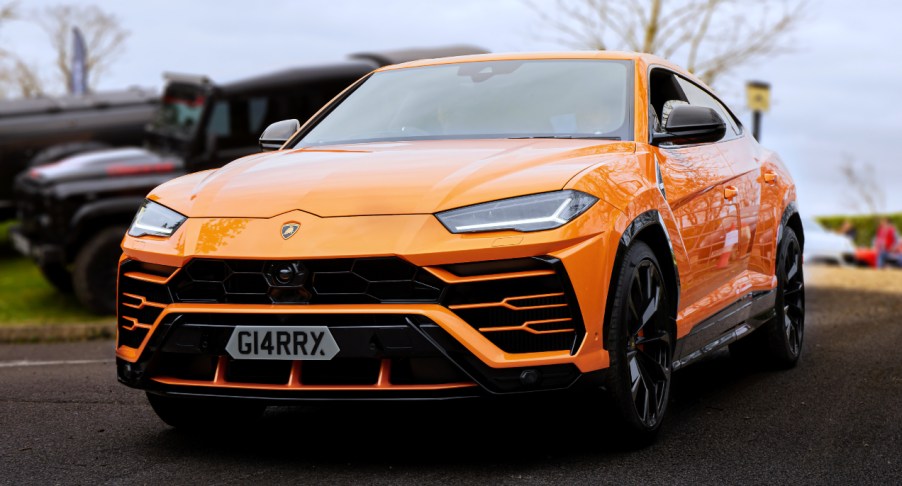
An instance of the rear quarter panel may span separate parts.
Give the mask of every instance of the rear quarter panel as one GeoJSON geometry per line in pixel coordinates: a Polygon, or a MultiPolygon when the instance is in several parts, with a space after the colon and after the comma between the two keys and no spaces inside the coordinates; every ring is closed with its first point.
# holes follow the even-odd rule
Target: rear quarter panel
{"type": "Polygon", "coordinates": [[[777,245],[780,232],[780,226],[784,210],[796,199],[796,189],[792,177],[787,168],[778,155],[774,152],[759,146],[756,156],[760,159],[762,169],[758,179],[761,189],[760,210],[758,214],[757,230],[749,261],[749,270],[753,278],[753,290],[768,290],[776,285],[775,268],[777,245]],[[771,185],[764,182],[763,173],[772,172],[777,175],[776,183],[771,185]]]}

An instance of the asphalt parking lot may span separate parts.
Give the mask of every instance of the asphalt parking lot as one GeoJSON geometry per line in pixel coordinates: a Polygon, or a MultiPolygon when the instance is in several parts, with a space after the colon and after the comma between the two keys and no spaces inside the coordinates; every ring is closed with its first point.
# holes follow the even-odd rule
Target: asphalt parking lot
{"type": "Polygon", "coordinates": [[[124,483],[314,483],[419,484],[582,483],[705,484],[744,483],[789,484],[901,484],[902,477],[902,272],[813,268],[809,270],[807,333],[801,363],[791,371],[776,371],[739,365],[725,351],[676,374],[671,414],[655,445],[631,452],[610,439],[604,408],[566,402],[521,402],[272,408],[257,429],[238,433],[225,422],[222,435],[198,435],[170,430],[154,416],[141,393],[116,384],[111,342],[0,346],[0,483],[124,483]]]}

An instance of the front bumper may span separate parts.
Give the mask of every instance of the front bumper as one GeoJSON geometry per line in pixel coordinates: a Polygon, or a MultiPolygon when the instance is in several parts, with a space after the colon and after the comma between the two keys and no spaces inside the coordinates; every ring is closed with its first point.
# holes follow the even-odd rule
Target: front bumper
{"type": "Polygon", "coordinates": [[[133,387],[172,393],[234,395],[281,399],[367,397],[440,398],[570,388],[583,373],[570,361],[587,336],[579,307],[564,266],[557,258],[546,257],[418,268],[398,258],[368,258],[302,261],[239,261],[196,259],[177,269],[127,260],[120,264],[118,347],[119,380],[133,387]],[[295,326],[319,325],[328,327],[341,349],[333,360],[326,362],[231,359],[225,346],[236,326],[295,326]],[[286,286],[272,280],[273,268],[287,262],[310,273],[304,280],[286,286]],[[476,344],[476,354],[463,343],[476,344]],[[488,366],[487,361],[503,364],[499,367],[488,366]]]}
{"type": "MultiPolygon", "coordinates": [[[[244,397],[276,401],[386,399],[443,399],[567,389],[582,385],[598,384],[599,374],[582,374],[573,364],[563,364],[516,368],[490,368],[477,359],[438,325],[421,316],[387,315],[363,315],[350,319],[327,318],[331,332],[342,349],[340,356],[326,362],[300,361],[244,361],[231,359],[223,349],[231,332],[230,326],[221,324],[209,325],[209,316],[183,315],[165,320],[153,343],[147,359],[132,363],[119,358],[117,362],[119,380],[127,385],[159,393],[180,395],[244,397]]],[[[278,321],[291,323],[296,316],[281,314],[262,319],[260,315],[248,316],[243,322],[278,321]]]]}
{"type": "MultiPolygon", "coordinates": [[[[409,248],[386,251],[378,241],[362,241],[368,252],[357,256],[336,246],[349,244],[347,239],[318,242],[317,238],[345,236],[340,230],[314,231],[315,224],[301,223],[308,230],[296,244],[310,246],[292,250],[274,247],[262,252],[249,244],[260,240],[205,235],[203,229],[240,227],[240,234],[269,234],[247,226],[271,224],[277,237],[280,220],[191,220],[170,240],[125,238],[119,281],[118,374],[120,382],[153,392],[199,396],[239,396],[275,400],[447,398],[567,389],[582,383],[594,384],[609,362],[601,341],[604,306],[613,258],[605,249],[616,247],[603,232],[581,236],[543,232],[514,237],[524,243],[508,249],[495,237],[455,236],[458,250],[427,253],[409,248]],[[233,360],[223,348],[237,326],[326,325],[342,350],[330,362],[233,360]],[[293,263],[303,276],[284,285],[274,281],[278,264],[293,263]],[[330,254],[316,254],[328,247],[330,254]]],[[[381,234],[398,235],[384,224],[391,220],[403,227],[427,227],[414,242],[435,248],[428,235],[431,217],[400,217],[386,218],[356,218],[355,232],[365,232],[370,219],[379,219],[381,234]]],[[[449,241],[448,233],[435,221],[434,231],[449,241]]],[[[346,217],[329,223],[347,224],[346,217]]]]}
{"type": "Polygon", "coordinates": [[[49,244],[31,241],[22,230],[21,226],[14,226],[9,231],[9,236],[13,246],[19,253],[33,260],[40,265],[54,264],[57,263],[66,264],[65,251],[62,245],[56,244],[49,244]]]}
{"type": "Polygon", "coordinates": [[[36,262],[38,265],[67,264],[66,243],[69,219],[71,215],[58,213],[54,210],[62,210],[64,205],[53,206],[45,196],[42,189],[28,177],[19,177],[16,182],[16,216],[20,223],[10,230],[10,238],[16,250],[20,253],[36,262]]]}

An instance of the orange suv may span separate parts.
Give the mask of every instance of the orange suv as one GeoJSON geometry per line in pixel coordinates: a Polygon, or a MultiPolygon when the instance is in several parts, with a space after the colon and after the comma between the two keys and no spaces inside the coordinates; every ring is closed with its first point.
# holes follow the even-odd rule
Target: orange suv
{"type": "Polygon", "coordinates": [[[270,404],[309,400],[440,398],[500,395],[604,387],[636,437],[652,437],[667,410],[672,372],[727,344],[733,352],[792,366],[799,357],[804,330],[804,292],[801,261],[803,238],[792,178],[777,156],[759,145],[728,108],[699,79],[660,58],[634,53],[580,52],[575,53],[489,55],[425,60],[381,68],[354,83],[303,125],[292,119],[270,125],[259,141],[266,152],[238,159],[222,168],[181,177],[152,190],[125,237],[119,269],[117,367],[120,382],[145,390],[153,409],[169,425],[191,427],[254,419],[270,404]]]}

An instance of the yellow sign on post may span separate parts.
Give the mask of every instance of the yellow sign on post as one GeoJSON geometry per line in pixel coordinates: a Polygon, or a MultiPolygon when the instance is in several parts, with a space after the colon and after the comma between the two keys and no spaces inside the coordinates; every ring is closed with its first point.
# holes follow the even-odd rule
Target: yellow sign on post
{"type": "Polygon", "coordinates": [[[750,110],[758,112],[768,112],[770,105],[770,87],[769,83],[754,81],[747,82],[747,104],[750,110]]]}

